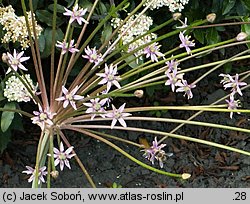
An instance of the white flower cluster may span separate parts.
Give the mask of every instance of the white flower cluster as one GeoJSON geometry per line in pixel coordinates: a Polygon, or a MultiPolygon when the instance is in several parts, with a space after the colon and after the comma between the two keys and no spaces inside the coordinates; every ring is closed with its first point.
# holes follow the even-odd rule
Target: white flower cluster
{"type": "MultiPolygon", "coordinates": [[[[8,79],[5,83],[4,94],[4,98],[5,96],[8,100],[9,101],[26,102],[30,101],[31,97],[32,97],[31,95],[19,78],[15,76],[12,76],[8,78],[8,79]]],[[[35,94],[37,90],[37,86],[35,86],[29,74],[27,74],[23,76],[20,76],[24,79],[23,80],[28,82],[31,89],[34,94],[35,94]]]]}
{"type": "MultiPolygon", "coordinates": [[[[19,42],[23,50],[29,47],[30,43],[30,42],[28,38],[28,30],[26,24],[25,18],[24,16],[20,16],[20,17],[15,14],[15,10],[13,9],[11,5],[10,5],[6,7],[0,7],[0,23],[3,27],[3,29],[5,32],[5,34],[1,40],[2,43],[17,42],[19,42]]],[[[32,19],[31,12],[27,12],[29,25],[31,32],[32,37],[34,38],[34,33],[32,27],[32,19]]],[[[37,37],[41,34],[42,30],[42,28],[38,25],[36,21],[35,20],[35,25],[37,37]]]]}
{"type": "Polygon", "coordinates": [[[159,9],[161,7],[166,6],[170,8],[168,9],[172,12],[176,12],[177,11],[182,12],[180,11],[184,9],[184,5],[188,4],[189,0],[153,0],[153,3],[152,0],[147,0],[144,4],[144,6],[146,6],[150,3],[152,2],[152,3],[149,8],[152,10],[155,9],[159,9]]]}
{"type": "MultiPolygon", "coordinates": [[[[153,21],[151,17],[145,15],[141,15],[139,19],[134,23],[133,24],[134,20],[139,16],[136,14],[132,16],[131,16],[129,20],[120,28],[119,32],[118,32],[121,37],[121,38],[123,45],[128,45],[128,47],[127,51],[130,52],[143,45],[147,43],[153,41],[151,40],[156,39],[157,35],[153,33],[152,33],[141,38],[132,43],[130,42],[132,41],[136,38],[146,33],[146,32],[150,30],[150,26],[153,25],[153,21]],[[125,33],[125,31],[129,26],[129,28],[125,33]]],[[[123,21],[123,20],[119,18],[116,18],[112,19],[111,24],[113,28],[118,28],[116,27],[120,26],[123,21]]],[[[143,49],[135,53],[136,57],[144,53],[143,49]]]]}

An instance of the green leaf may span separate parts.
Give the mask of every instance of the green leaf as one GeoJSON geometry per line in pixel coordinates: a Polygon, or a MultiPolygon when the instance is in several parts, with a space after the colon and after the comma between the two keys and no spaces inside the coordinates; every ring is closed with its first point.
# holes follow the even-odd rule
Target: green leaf
{"type": "Polygon", "coordinates": [[[69,8],[70,7],[74,4],[75,0],[64,0],[68,3],[67,8],[69,8]]]}
{"type": "MultiPolygon", "coordinates": [[[[57,13],[64,13],[65,11],[64,6],[63,6],[59,4],[56,5],[57,9],[57,13]]],[[[54,10],[54,4],[50,4],[48,7],[49,10],[53,12],[54,10]]]]}
{"type": "Polygon", "coordinates": [[[104,3],[100,2],[99,3],[99,9],[101,14],[106,14],[108,11],[104,3]]]}
{"type": "Polygon", "coordinates": [[[197,29],[198,30],[194,30],[193,34],[194,32],[194,37],[202,44],[204,44],[205,34],[205,32],[201,30],[197,29]]]}
{"type": "Polygon", "coordinates": [[[7,146],[11,139],[11,132],[9,130],[3,133],[0,129],[0,154],[2,154],[2,153],[7,147],[7,146]]]}
{"type": "Polygon", "coordinates": [[[250,1],[248,0],[241,0],[241,1],[248,10],[250,10],[250,1]]]}
{"type": "Polygon", "coordinates": [[[222,15],[228,14],[234,6],[236,1],[237,0],[224,0],[223,2],[222,15]]]}
{"type": "Polygon", "coordinates": [[[106,40],[107,42],[107,39],[111,36],[112,32],[112,28],[110,24],[109,24],[105,25],[105,26],[103,30],[101,38],[101,42],[104,43],[106,40]]]}
{"type": "Polygon", "coordinates": [[[110,8],[109,13],[110,15],[111,13],[113,18],[117,18],[118,17],[117,12],[114,12],[115,8],[116,9],[115,5],[112,5],[110,8]]]}
{"type": "Polygon", "coordinates": [[[207,32],[206,37],[207,43],[211,45],[211,44],[215,44],[219,42],[220,37],[216,29],[214,28],[211,28],[207,29],[207,32]]]}
{"type": "Polygon", "coordinates": [[[79,6],[80,6],[85,9],[86,8],[88,8],[89,11],[92,7],[93,5],[94,4],[90,2],[95,2],[91,0],[92,1],[86,0],[80,0],[79,2],[79,6]]]}
{"type": "MultiPolygon", "coordinates": [[[[14,116],[15,112],[4,111],[2,114],[1,119],[1,128],[2,132],[6,132],[11,124],[14,118],[14,116]]],[[[9,102],[11,103],[6,103],[4,107],[4,108],[8,109],[12,109],[15,110],[16,108],[16,106],[14,102],[9,102]]]]}
{"type": "Polygon", "coordinates": [[[32,0],[33,7],[34,11],[36,10],[39,2],[39,0],[32,0]]]}
{"type": "MultiPolygon", "coordinates": [[[[142,65],[142,61],[135,57],[137,56],[134,55],[130,55],[124,59],[128,65],[132,68],[138,67],[141,63],[142,65]]],[[[121,55],[123,56],[128,53],[123,53],[122,51],[121,55]]]]}
{"type": "Polygon", "coordinates": [[[153,86],[148,86],[150,87],[146,87],[146,92],[150,99],[151,98],[154,96],[155,91],[155,87],[153,86]]]}
{"type": "Polygon", "coordinates": [[[232,70],[232,63],[227,63],[223,65],[224,71],[224,73],[227,73],[225,74],[229,73],[230,74],[232,70]]]}
{"type": "MultiPolygon", "coordinates": [[[[41,57],[44,58],[48,57],[51,53],[52,41],[52,29],[48,27],[49,28],[46,28],[43,35],[44,35],[45,41],[45,46],[44,50],[41,54],[41,57]]],[[[60,28],[59,27],[56,31],[55,38],[56,41],[62,41],[63,39],[64,34],[60,28]]]]}
{"type": "Polygon", "coordinates": [[[238,16],[247,16],[247,14],[248,12],[246,7],[242,1],[236,4],[236,11],[238,16]]]}
{"type": "Polygon", "coordinates": [[[36,13],[37,19],[42,22],[47,24],[48,26],[52,26],[52,24],[53,14],[46,10],[37,10],[36,13]]]}
{"type": "MultiPolygon", "coordinates": [[[[249,40],[250,38],[250,25],[248,24],[245,24],[241,25],[241,31],[246,33],[248,35],[247,40],[249,40]]],[[[250,17],[246,17],[242,18],[242,21],[246,22],[250,22],[250,17]]],[[[250,48],[250,43],[247,43],[248,48],[250,48]]]]}
{"type": "Polygon", "coordinates": [[[39,40],[38,38],[40,52],[43,52],[45,48],[45,38],[43,34],[42,33],[39,37],[39,40]]]}
{"type": "Polygon", "coordinates": [[[0,101],[2,101],[6,99],[3,95],[3,89],[5,85],[3,81],[1,81],[0,86],[0,101]]]}

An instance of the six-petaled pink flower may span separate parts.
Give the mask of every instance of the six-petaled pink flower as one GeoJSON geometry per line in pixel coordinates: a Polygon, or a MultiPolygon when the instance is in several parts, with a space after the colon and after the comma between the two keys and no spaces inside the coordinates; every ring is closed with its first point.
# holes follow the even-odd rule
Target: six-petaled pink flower
{"type": "Polygon", "coordinates": [[[98,73],[95,75],[102,77],[103,79],[97,84],[107,84],[107,92],[109,91],[112,85],[114,85],[119,89],[121,88],[120,84],[118,82],[120,79],[120,77],[115,75],[117,75],[117,66],[112,64],[108,67],[107,63],[106,65],[105,63],[105,73],[98,73]]]}
{"type": "Polygon", "coordinates": [[[64,146],[62,142],[60,143],[60,147],[59,149],[55,148],[53,149],[55,161],[55,165],[56,167],[59,163],[61,172],[64,168],[64,164],[65,165],[70,169],[71,169],[71,167],[68,159],[70,159],[75,156],[75,154],[71,154],[72,150],[73,150],[73,146],[69,147],[65,152],[64,150],[64,146]]]}
{"type": "MultiPolygon", "coordinates": [[[[236,108],[240,106],[240,101],[239,100],[235,100],[234,98],[234,94],[230,94],[230,99],[229,100],[225,100],[228,104],[228,109],[233,110],[238,109],[236,108]]],[[[233,114],[234,112],[230,112],[230,117],[232,120],[233,114]]],[[[238,114],[240,114],[239,111],[238,114]]]]}
{"type": "Polygon", "coordinates": [[[51,113],[48,109],[44,110],[43,109],[38,103],[39,111],[40,112],[36,111],[33,111],[33,112],[35,116],[31,118],[32,122],[32,123],[36,124],[41,127],[42,130],[44,130],[47,125],[49,127],[53,125],[53,121],[52,120],[54,115],[56,115],[55,113],[51,113]]]}
{"type": "Polygon", "coordinates": [[[239,79],[239,75],[237,74],[233,77],[228,74],[226,75],[221,74],[220,76],[223,76],[224,78],[225,79],[220,82],[224,84],[223,85],[225,89],[228,88],[232,88],[231,90],[233,94],[237,93],[242,96],[242,93],[240,88],[241,86],[245,86],[248,84],[244,82],[240,82],[239,79]]]}
{"type": "Polygon", "coordinates": [[[108,99],[104,99],[100,100],[100,98],[96,98],[94,99],[90,99],[90,103],[84,103],[82,104],[88,107],[86,111],[86,113],[90,113],[92,114],[91,119],[92,121],[96,115],[97,114],[104,118],[106,116],[104,115],[105,111],[104,106],[108,99]]]}
{"type": "Polygon", "coordinates": [[[184,96],[187,95],[188,99],[194,98],[193,97],[193,95],[191,89],[196,87],[196,86],[195,84],[191,84],[189,85],[186,80],[182,80],[182,84],[178,85],[180,87],[176,89],[176,92],[185,92],[184,96]]]}
{"type": "Polygon", "coordinates": [[[124,119],[125,118],[131,115],[130,113],[125,113],[123,112],[126,104],[124,103],[123,105],[118,108],[120,109],[116,109],[114,105],[112,103],[112,110],[113,108],[112,112],[107,113],[106,115],[108,118],[112,118],[111,128],[112,130],[117,122],[118,120],[119,122],[123,127],[127,127],[126,123],[124,119]]]}
{"type": "MultiPolygon", "coordinates": [[[[28,60],[31,57],[22,57],[24,53],[24,51],[23,51],[19,53],[18,54],[15,48],[12,56],[9,52],[7,52],[8,62],[11,67],[16,71],[18,70],[18,68],[23,70],[25,71],[29,70],[28,69],[24,67],[21,63],[28,60]]],[[[6,73],[7,74],[13,70],[9,67],[6,73]]]]}
{"type": "Polygon", "coordinates": [[[82,22],[86,23],[87,25],[88,23],[89,22],[82,17],[83,16],[86,14],[87,10],[87,8],[85,9],[79,7],[77,3],[73,8],[73,11],[69,10],[66,8],[64,8],[66,12],[62,13],[66,16],[70,16],[70,20],[69,22],[70,24],[76,20],[80,26],[81,24],[82,26],[82,22]]]}
{"type": "Polygon", "coordinates": [[[181,48],[185,48],[187,53],[190,54],[191,52],[191,51],[190,47],[194,47],[195,45],[195,43],[194,42],[189,40],[191,37],[192,36],[184,36],[184,33],[182,32],[180,32],[179,37],[181,41],[181,43],[179,47],[181,48]]]}
{"type": "MultiPolygon", "coordinates": [[[[43,177],[44,176],[48,175],[47,174],[46,169],[46,167],[44,166],[40,168],[38,174],[38,184],[42,183],[40,182],[45,183],[45,181],[43,177]]],[[[22,172],[22,173],[31,174],[30,179],[29,177],[28,182],[32,182],[35,178],[35,174],[36,170],[33,168],[29,166],[26,166],[27,170],[23,171],[22,172]]]]}
{"type": "Polygon", "coordinates": [[[165,84],[166,85],[170,85],[172,89],[173,93],[175,91],[175,87],[178,86],[182,86],[183,77],[184,73],[179,74],[177,71],[177,66],[172,72],[168,72],[167,70],[166,74],[168,78],[168,79],[165,84]]]}
{"type": "Polygon", "coordinates": [[[70,43],[66,42],[61,42],[57,41],[56,47],[60,48],[62,49],[61,54],[63,55],[68,52],[68,51],[72,53],[79,52],[79,50],[73,47],[75,46],[74,44],[74,40],[71,40],[70,43]]]}
{"type": "Polygon", "coordinates": [[[146,54],[146,58],[149,58],[150,57],[152,62],[156,61],[157,63],[158,61],[158,57],[164,57],[164,54],[159,51],[160,45],[157,45],[157,43],[154,43],[150,45],[145,48],[144,49],[144,54],[146,54]]]}
{"type": "Polygon", "coordinates": [[[165,159],[166,161],[166,154],[164,150],[161,149],[167,145],[165,144],[161,144],[159,145],[156,136],[151,147],[144,150],[142,151],[145,151],[144,157],[147,158],[154,166],[154,161],[155,159],[158,160],[160,167],[163,168],[163,163],[165,159]]]}
{"type": "Polygon", "coordinates": [[[102,55],[100,52],[98,55],[96,48],[96,47],[90,49],[88,45],[86,49],[85,47],[85,51],[86,55],[82,55],[82,57],[87,59],[90,61],[88,62],[95,63],[95,65],[97,65],[102,61],[103,61],[102,55]]]}
{"type": "Polygon", "coordinates": [[[66,108],[69,104],[70,102],[70,104],[73,108],[73,109],[77,110],[76,103],[77,100],[81,100],[85,97],[78,95],[76,95],[77,92],[79,88],[77,85],[72,91],[69,92],[63,85],[62,87],[62,91],[64,95],[65,96],[60,97],[54,100],[61,101],[63,101],[63,108],[66,108]]]}
{"type": "Polygon", "coordinates": [[[166,62],[166,64],[168,68],[166,72],[165,73],[173,71],[174,69],[178,70],[178,65],[180,64],[177,60],[173,59],[171,60],[166,62]]]}

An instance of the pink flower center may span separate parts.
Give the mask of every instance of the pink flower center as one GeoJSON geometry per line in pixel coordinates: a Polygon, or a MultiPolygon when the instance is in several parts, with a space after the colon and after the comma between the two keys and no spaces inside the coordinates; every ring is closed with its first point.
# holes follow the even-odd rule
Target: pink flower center
{"type": "Polygon", "coordinates": [[[115,75],[109,74],[108,73],[107,77],[109,81],[113,81],[115,77],[113,76],[115,75]]]}
{"type": "Polygon", "coordinates": [[[40,120],[43,121],[47,120],[48,118],[47,114],[45,113],[41,113],[39,116],[40,120]]]}
{"type": "Polygon", "coordinates": [[[66,158],[66,157],[65,153],[60,153],[59,158],[61,160],[65,160],[66,158]]]}
{"type": "Polygon", "coordinates": [[[97,111],[101,109],[101,105],[99,103],[95,103],[93,106],[93,108],[97,111]]]}
{"type": "Polygon", "coordinates": [[[13,61],[12,59],[11,64],[16,66],[20,63],[18,59],[17,58],[13,58],[13,61]]]}
{"type": "Polygon", "coordinates": [[[67,100],[72,101],[73,100],[73,96],[70,94],[68,94],[65,96],[67,100]]]}

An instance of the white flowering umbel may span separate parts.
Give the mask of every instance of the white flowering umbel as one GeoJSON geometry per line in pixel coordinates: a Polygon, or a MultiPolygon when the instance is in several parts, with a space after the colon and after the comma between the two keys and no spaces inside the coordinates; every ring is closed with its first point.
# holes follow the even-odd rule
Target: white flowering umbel
{"type": "MultiPolygon", "coordinates": [[[[133,25],[134,20],[139,16],[136,14],[132,16],[131,16],[127,22],[121,27],[118,33],[121,38],[123,45],[128,45],[128,47],[127,52],[131,52],[137,48],[147,43],[148,43],[157,38],[157,34],[152,33],[141,38],[132,43],[130,42],[132,41],[139,36],[143,35],[144,34],[151,29],[149,27],[153,25],[153,21],[151,17],[145,15],[141,15],[141,16],[133,25]],[[129,26],[129,28],[125,34],[124,31],[128,28],[129,26]]],[[[124,20],[117,18],[112,19],[112,20],[111,24],[113,28],[118,28],[116,27],[120,26],[123,21],[124,20]]],[[[138,51],[135,54],[135,56],[139,56],[145,53],[143,49],[138,51]]]]}
{"type": "MultiPolygon", "coordinates": [[[[5,97],[10,101],[24,102],[28,102],[30,101],[32,96],[31,95],[27,89],[23,84],[18,77],[14,76],[12,76],[8,78],[8,79],[5,83],[4,93],[4,97],[5,97]]],[[[34,94],[37,90],[37,86],[35,86],[29,74],[24,75],[26,76],[21,76],[25,82],[25,77],[29,85],[31,89],[34,94]]]]}
{"type": "MultiPolygon", "coordinates": [[[[29,39],[28,38],[28,30],[26,24],[25,18],[24,16],[20,16],[20,17],[15,14],[15,10],[13,9],[11,5],[7,6],[9,7],[0,7],[0,23],[3,27],[4,35],[1,40],[2,43],[17,42],[19,42],[23,50],[29,47],[30,43],[29,39]]],[[[31,12],[27,12],[28,16],[28,22],[31,32],[32,37],[34,38],[34,35],[32,27],[32,19],[31,12]]],[[[35,19],[35,25],[37,37],[41,34],[42,30],[42,29],[37,23],[35,19]]]]}
{"type": "Polygon", "coordinates": [[[153,2],[150,6],[149,8],[152,10],[155,9],[159,9],[161,7],[166,6],[170,8],[168,9],[172,12],[176,12],[177,11],[181,12],[184,8],[185,5],[188,4],[189,0],[147,0],[144,4],[144,6],[146,6],[153,1],[153,2]]]}

